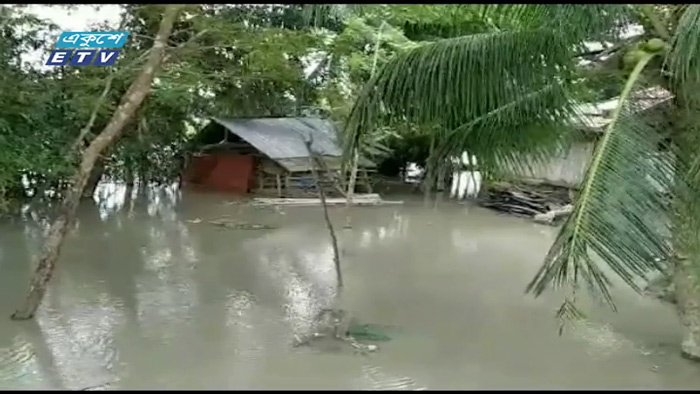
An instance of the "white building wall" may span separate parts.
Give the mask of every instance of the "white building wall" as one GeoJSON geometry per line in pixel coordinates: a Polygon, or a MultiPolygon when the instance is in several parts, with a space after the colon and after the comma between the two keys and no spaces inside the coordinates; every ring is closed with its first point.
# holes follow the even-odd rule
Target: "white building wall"
{"type": "Polygon", "coordinates": [[[578,187],[583,180],[588,165],[592,157],[594,148],[594,142],[581,142],[573,144],[569,151],[559,157],[551,159],[549,162],[540,164],[533,165],[531,170],[521,173],[522,177],[547,181],[552,184],[570,187],[578,187]]]}

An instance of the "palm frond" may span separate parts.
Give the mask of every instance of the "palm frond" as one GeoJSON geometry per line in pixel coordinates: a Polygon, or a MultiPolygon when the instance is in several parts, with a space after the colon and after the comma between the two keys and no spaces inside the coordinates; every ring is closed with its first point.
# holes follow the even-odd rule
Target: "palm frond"
{"type": "Polygon", "coordinates": [[[386,121],[398,120],[424,126],[437,132],[437,158],[460,155],[464,150],[479,156],[480,171],[494,173],[503,168],[524,168],[535,162],[543,160],[562,147],[572,134],[566,124],[572,115],[573,100],[568,92],[571,82],[566,72],[571,60],[571,46],[556,33],[546,30],[541,31],[489,33],[443,40],[414,49],[396,57],[380,70],[364,91],[351,112],[345,131],[348,136],[346,150],[346,158],[360,136],[369,133],[386,121]]]}
{"type": "Polygon", "coordinates": [[[558,30],[564,34],[581,39],[600,38],[595,36],[618,33],[634,18],[634,11],[627,5],[611,5],[589,4],[585,5],[559,4],[481,4],[482,16],[493,20],[497,25],[515,27],[526,30],[536,28],[546,28],[558,30]]]}
{"type": "Polygon", "coordinates": [[[573,98],[564,83],[555,83],[537,91],[523,95],[514,100],[446,133],[438,147],[438,156],[443,157],[453,156],[458,157],[466,150],[479,158],[481,172],[488,176],[491,172],[498,176],[528,173],[536,165],[546,163],[553,156],[563,151],[579,135],[574,123],[580,118],[573,98]]]}
{"type": "Polygon", "coordinates": [[[346,20],[353,14],[362,15],[366,9],[373,7],[372,5],[352,4],[304,4],[302,7],[302,17],[305,23],[316,26],[320,26],[324,24],[328,21],[335,21],[346,20]]]}
{"type": "Polygon", "coordinates": [[[515,101],[519,95],[542,88],[560,75],[560,68],[568,59],[569,49],[557,38],[555,33],[547,31],[530,31],[481,34],[442,40],[415,48],[394,58],[384,66],[368,84],[353,108],[348,123],[352,131],[361,133],[372,128],[381,115],[424,124],[438,123],[448,129],[453,129],[495,109],[505,103],[515,101]]]}
{"type": "MultiPolygon", "coordinates": [[[[501,25],[512,25],[510,30],[440,40],[408,50],[392,59],[368,82],[352,110],[346,125],[346,132],[351,138],[346,139],[346,158],[350,154],[360,135],[376,127],[382,122],[395,120],[424,125],[433,125],[442,132],[459,128],[517,101],[525,95],[542,90],[554,82],[563,84],[560,93],[566,90],[572,78],[573,51],[584,39],[599,31],[606,32],[615,29],[625,9],[618,6],[571,5],[487,5],[483,10],[493,18],[500,17],[501,25]],[[582,23],[571,23],[572,27],[565,30],[559,17],[571,17],[582,23]]],[[[558,94],[558,100],[534,101],[538,106],[528,108],[527,115],[539,126],[550,121],[552,113],[562,112],[563,107],[569,105],[564,94],[558,94]]],[[[513,111],[503,111],[498,118],[499,125],[522,126],[525,115],[520,105],[513,111]]]]}
{"type": "Polygon", "coordinates": [[[692,4],[687,6],[678,23],[672,43],[672,49],[667,59],[669,68],[678,91],[687,97],[696,94],[698,85],[700,87],[700,5],[696,4],[692,4]]]}
{"type": "Polygon", "coordinates": [[[587,173],[572,214],[562,228],[537,275],[527,287],[527,291],[539,296],[546,288],[568,285],[576,289],[581,278],[591,290],[601,294],[611,307],[615,307],[609,289],[612,283],[606,274],[602,262],[635,290],[640,290],[635,280],[661,268],[657,262],[668,257],[670,250],[663,237],[662,227],[668,220],[668,212],[663,198],[657,187],[668,190],[672,187],[673,161],[656,154],[660,133],[636,111],[630,99],[636,82],[647,63],[655,55],[647,53],[637,65],[631,74],[621,95],[613,118],[597,147],[587,173]]]}

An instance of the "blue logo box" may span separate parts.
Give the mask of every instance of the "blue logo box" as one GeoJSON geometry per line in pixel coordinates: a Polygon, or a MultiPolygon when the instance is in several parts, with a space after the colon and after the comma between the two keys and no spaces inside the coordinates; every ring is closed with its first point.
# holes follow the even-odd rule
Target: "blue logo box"
{"type": "Polygon", "coordinates": [[[114,65],[121,50],[119,49],[104,49],[99,51],[95,50],[77,49],[79,50],[65,49],[55,49],[52,50],[46,63],[47,66],[63,66],[67,65],[76,66],[86,66],[90,65],[97,66],[112,66],[114,65]]]}

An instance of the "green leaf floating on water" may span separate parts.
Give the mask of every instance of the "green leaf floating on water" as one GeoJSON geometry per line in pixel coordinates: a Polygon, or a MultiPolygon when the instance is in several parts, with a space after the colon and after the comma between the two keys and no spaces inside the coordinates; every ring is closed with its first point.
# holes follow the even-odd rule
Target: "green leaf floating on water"
{"type": "Polygon", "coordinates": [[[362,324],[353,320],[349,325],[347,334],[353,337],[358,340],[377,341],[388,341],[392,338],[386,333],[387,329],[379,325],[371,324],[362,324]]]}

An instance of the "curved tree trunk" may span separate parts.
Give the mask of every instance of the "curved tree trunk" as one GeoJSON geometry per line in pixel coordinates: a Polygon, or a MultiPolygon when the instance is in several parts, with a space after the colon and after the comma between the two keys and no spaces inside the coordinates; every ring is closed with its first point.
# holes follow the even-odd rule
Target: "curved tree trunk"
{"type": "Polygon", "coordinates": [[[677,259],[674,274],[674,281],[676,293],[676,304],[683,330],[683,336],[681,346],[682,355],[686,358],[696,361],[700,361],[700,282],[698,274],[698,267],[700,267],[700,254],[694,253],[692,258],[681,258],[677,259]]]}
{"type": "MultiPolygon", "coordinates": [[[[700,362],[700,203],[694,195],[692,190],[687,190],[681,186],[674,197],[674,207],[673,240],[674,260],[672,280],[675,293],[675,303],[683,329],[683,336],[681,346],[682,356],[700,362]]],[[[696,144],[686,144],[685,146],[692,147],[697,146],[696,144]]],[[[682,155],[690,152],[681,152],[682,155]]]]}
{"type": "Polygon", "coordinates": [[[352,228],[352,216],[351,212],[355,190],[357,178],[359,162],[359,153],[357,148],[353,149],[353,153],[350,172],[350,176],[347,187],[346,200],[346,221],[345,228],[352,228]]]}
{"type": "MultiPolygon", "coordinates": [[[[695,194],[695,190],[688,190],[686,186],[694,181],[681,165],[680,171],[676,174],[677,184],[673,194],[672,206],[673,210],[672,237],[674,255],[672,279],[674,292],[673,297],[682,327],[681,353],[683,357],[696,361],[700,361],[700,202],[695,194]]],[[[697,158],[697,148],[700,138],[692,127],[687,126],[693,124],[694,115],[685,101],[683,92],[676,91],[672,85],[668,84],[665,88],[674,93],[675,109],[670,118],[673,127],[671,137],[674,141],[674,145],[678,148],[676,159],[679,163],[693,163],[697,158]]]]}
{"type": "Polygon", "coordinates": [[[336,273],[337,285],[337,289],[336,297],[339,297],[343,289],[344,285],[340,261],[340,253],[336,234],[329,215],[327,203],[326,202],[325,193],[319,172],[320,169],[327,173],[327,170],[322,157],[312,150],[312,146],[313,140],[306,140],[304,139],[310,163],[312,174],[315,180],[315,183],[320,201],[323,209],[324,218],[331,240],[331,244],[333,252],[333,259],[336,273]]]}
{"type": "Polygon", "coordinates": [[[65,237],[72,223],[82,195],[94,166],[100,155],[114,140],[120,136],[126,124],[135,113],[149,92],[156,70],[160,67],[165,53],[167,41],[172,31],[175,20],[182,5],[171,5],[166,7],[160,26],[147,60],[140,73],[122,98],[119,106],[115,111],[106,127],[102,131],[89,145],[82,154],[82,159],[79,167],[73,177],[71,187],[62,203],[58,216],[51,225],[36,267],[24,305],[12,315],[12,319],[17,320],[31,319],[34,315],[40,304],[45,293],[47,285],[52,276],[65,237]]]}
{"type": "Polygon", "coordinates": [[[105,168],[103,158],[98,158],[93,168],[87,181],[86,187],[84,189],[82,194],[82,198],[89,199],[93,197],[97,187],[99,183],[103,176],[105,168]]]}
{"type": "Polygon", "coordinates": [[[678,197],[674,198],[675,218],[673,233],[674,262],[672,279],[673,281],[675,305],[683,328],[683,336],[681,346],[682,355],[687,358],[700,361],[700,237],[700,220],[698,208],[698,203],[694,201],[693,197],[679,190],[678,197]]]}

